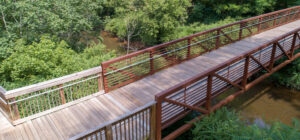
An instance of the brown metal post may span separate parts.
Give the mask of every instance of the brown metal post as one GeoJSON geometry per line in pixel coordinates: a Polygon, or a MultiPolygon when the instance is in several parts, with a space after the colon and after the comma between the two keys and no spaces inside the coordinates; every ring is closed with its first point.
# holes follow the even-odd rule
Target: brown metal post
{"type": "Polygon", "coordinates": [[[207,87],[207,93],[206,102],[206,106],[208,113],[209,115],[211,111],[211,100],[212,90],[212,86],[213,76],[211,75],[208,76],[207,87]]]}
{"type": "Polygon", "coordinates": [[[274,42],[271,56],[270,60],[269,69],[271,72],[274,66],[275,58],[276,50],[277,46],[276,48],[276,42],[275,44],[274,42]]]}
{"type": "Polygon", "coordinates": [[[187,55],[187,59],[189,59],[190,58],[191,46],[190,47],[191,43],[191,38],[188,38],[188,46],[187,55]]]}
{"type": "Polygon", "coordinates": [[[153,50],[150,51],[150,57],[149,55],[150,59],[150,73],[153,74],[154,72],[154,65],[153,54],[153,50]]]}
{"type": "Polygon", "coordinates": [[[243,39],[242,38],[242,35],[244,23],[240,23],[240,27],[239,36],[239,40],[243,39]]]}
{"type": "Polygon", "coordinates": [[[290,57],[292,58],[294,54],[296,45],[296,41],[297,35],[299,33],[295,33],[293,37],[291,49],[291,52],[290,57]]]}
{"type": "Polygon", "coordinates": [[[107,92],[109,91],[106,77],[105,72],[106,74],[105,65],[101,64],[102,70],[103,86],[105,93],[109,93],[107,92]]]}
{"type": "Polygon", "coordinates": [[[289,20],[290,15],[290,11],[288,11],[287,14],[286,22],[290,21],[289,20]]]}
{"type": "Polygon", "coordinates": [[[222,29],[218,29],[217,32],[216,45],[216,47],[217,49],[220,45],[220,30],[222,29]]]}
{"type": "Polygon", "coordinates": [[[278,15],[279,14],[275,14],[274,17],[273,26],[276,26],[276,19],[278,15]],[[275,17],[275,15],[276,15],[276,16],[275,17]]]}
{"type": "Polygon", "coordinates": [[[65,102],[66,104],[64,91],[63,84],[61,84],[59,85],[60,91],[59,89],[60,93],[62,104],[65,104],[65,102]]]}
{"type": "Polygon", "coordinates": [[[112,129],[111,125],[107,125],[109,126],[106,126],[105,135],[106,140],[113,140],[112,133],[112,129]]]}
{"type": "Polygon", "coordinates": [[[258,28],[258,32],[262,31],[261,30],[261,26],[262,18],[259,18],[258,28]]]}
{"type": "Polygon", "coordinates": [[[155,132],[156,126],[156,105],[154,104],[151,108],[151,114],[150,118],[151,116],[150,121],[151,121],[150,124],[150,140],[154,140],[156,137],[156,130],[155,132]]]}
{"type": "Polygon", "coordinates": [[[161,140],[161,134],[162,128],[161,124],[162,110],[162,100],[160,98],[156,97],[156,103],[157,101],[156,108],[156,140],[161,140]]]}
{"type": "Polygon", "coordinates": [[[244,90],[247,84],[248,74],[249,65],[250,61],[250,56],[247,56],[245,60],[244,74],[243,75],[242,88],[243,86],[244,90]]]}

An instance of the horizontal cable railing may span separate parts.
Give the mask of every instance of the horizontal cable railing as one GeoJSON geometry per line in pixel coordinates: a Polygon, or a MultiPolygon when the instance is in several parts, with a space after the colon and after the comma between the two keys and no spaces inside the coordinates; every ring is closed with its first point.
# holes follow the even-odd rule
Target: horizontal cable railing
{"type": "Polygon", "coordinates": [[[120,57],[102,63],[104,83],[104,88],[106,92],[125,85],[135,81],[160,70],[200,55],[218,48],[261,32],[290,22],[299,19],[300,6],[290,8],[270,13],[247,19],[217,28],[202,32],[186,37],[149,48],[139,51],[120,57]]]}
{"type": "MultiPolygon", "coordinates": [[[[300,48],[300,28],[295,30],[270,41],[256,49],[247,52],[231,59],[206,71],[201,73],[194,77],[160,93],[161,94],[156,95],[157,106],[156,110],[157,112],[156,125],[157,123],[156,134],[158,135],[157,140],[161,139],[161,130],[169,126],[192,111],[197,111],[204,114],[208,114],[225,104],[241,93],[246,91],[252,86],[281,68],[295,59],[300,57],[300,53],[295,54],[295,51],[300,48]],[[213,106],[211,105],[212,99],[234,86],[238,91],[219,103],[213,106]],[[250,77],[261,70],[265,70],[267,74],[260,77],[248,84],[250,77]],[[277,65],[275,62],[285,56],[288,60],[277,65]]],[[[184,130],[179,129],[173,133],[177,133],[178,134],[170,134],[167,139],[172,139],[184,130]]]]}
{"type": "Polygon", "coordinates": [[[85,140],[123,140],[121,139],[134,140],[155,139],[155,117],[156,119],[155,110],[155,103],[154,101],[144,105],[115,119],[100,125],[99,126],[82,133],[79,134],[69,139],[72,140],[78,140],[76,139],[85,140]]]}
{"type": "Polygon", "coordinates": [[[5,109],[9,116],[12,121],[25,118],[31,116],[47,111],[64,104],[77,100],[96,93],[103,92],[102,69],[100,66],[86,70],[76,73],[54,79],[36,84],[12,90],[6,92],[0,96],[0,100],[3,100],[2,105],[5,109]]]}

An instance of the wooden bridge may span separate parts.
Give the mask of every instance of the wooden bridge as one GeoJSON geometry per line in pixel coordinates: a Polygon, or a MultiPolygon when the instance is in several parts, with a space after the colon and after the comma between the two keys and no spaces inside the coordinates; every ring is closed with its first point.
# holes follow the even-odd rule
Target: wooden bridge
{"type": "MultiPolygon", "coordinates": [[[[294,60],[300,57],[300,6],[298,6],[247,19],[186,37],[139,51],[102,63],[102,66],[33,85],[9,91],[0,88],[0,104],[1,108],[0,119],[0,139],[6,140],[15,139],[95,139],[99,140],[148,139],[161,139],[161,131],[193,111],[197,111],[206,115],[224,105],[262,80],[294,60]],[[234,89],[235,92],[220,102],[215,104],[210,101],[228,89],[234,89]]],[[[187,123],[163,139],[173,139],[193,126],[187,123]]]]}

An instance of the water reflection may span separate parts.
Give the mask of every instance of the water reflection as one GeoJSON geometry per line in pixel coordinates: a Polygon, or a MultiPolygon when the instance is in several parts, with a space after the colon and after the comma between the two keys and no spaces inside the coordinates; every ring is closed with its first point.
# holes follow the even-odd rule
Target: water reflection
{"type": "Polygon", "coordinates": [[[283,87],[278,87],[271,83],[265,80],[248,91],[238,97],[227,105],[241,112],[241,115],[253,121],[258,119],[262,119],[268,122],[278,120],[286,124],[291,125],[292,123],[292,118],[296,118],[300,120],[300,91],[291,90],[283,87]]]}

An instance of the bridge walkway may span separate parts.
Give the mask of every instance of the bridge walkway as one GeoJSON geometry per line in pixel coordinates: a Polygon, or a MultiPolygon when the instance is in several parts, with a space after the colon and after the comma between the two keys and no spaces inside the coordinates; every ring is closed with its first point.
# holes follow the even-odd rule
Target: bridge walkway
{"type": "Polygon", "coordinates": [[[198,74],[203,72],[236,56],[258,47],[273,39],[300,27],[300,20],[295,21],[255,35],[236,42],[225,46],[218,49],[195,58],[184,62],[161,71],[130,84],[102,95],[96,95],[92,98],[81,102],[75,105],[60,110],[23,123],[16,126],[14,126],[7,124],[3,116],[0,114],[0,139],[6,140],[15,139],[67,139],[74,136],[79,133],[86,131],[95,127],[102,123],[112,120],[125,113],[133,110],[154,100],[154,96],[162,91],[167,89],[198,74]]]}

